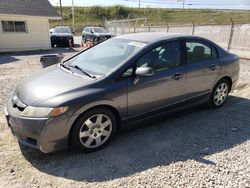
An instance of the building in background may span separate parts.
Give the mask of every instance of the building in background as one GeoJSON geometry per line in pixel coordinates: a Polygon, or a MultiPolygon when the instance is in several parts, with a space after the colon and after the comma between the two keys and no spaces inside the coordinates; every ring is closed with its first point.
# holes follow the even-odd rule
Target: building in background
{"type": "Polygon", "coordinates": [[[49,20],[52,19],[61,19],[61,18],[55,9],[51,5],[48,0],[0,0],[0,52],[21,51],[32,50],[49,49],[51,48],[49,30],[49,20]]]}

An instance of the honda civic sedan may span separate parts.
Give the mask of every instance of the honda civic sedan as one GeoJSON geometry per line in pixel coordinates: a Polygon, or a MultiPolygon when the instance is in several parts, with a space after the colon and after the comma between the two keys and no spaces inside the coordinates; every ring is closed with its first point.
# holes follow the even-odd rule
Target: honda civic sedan
{"type": "Polygon", "coordinates": [[[43,152],[47,153],[69,147],[86,152],[92,152],[102,148],[109,143],[118,129],[133,121],[148,118],[187,106],[207,103],[213,108],[220,108],[226,101],[229,93],[234,86],[239,76],[239,57],[224,50],[214,43],[201,37],[182,35],[172,35],[164,33],[140,33],[115,37],[110,39],[83,51],[62,63],[47,68],[32,74],[21,81],[13,91],[5,110],[9,128],[22,144],[38,149],[43,152]]]}

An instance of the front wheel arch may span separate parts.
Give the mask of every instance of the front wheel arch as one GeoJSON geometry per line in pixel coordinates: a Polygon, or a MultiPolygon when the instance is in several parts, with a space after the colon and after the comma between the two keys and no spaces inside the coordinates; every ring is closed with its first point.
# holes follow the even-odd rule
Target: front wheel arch
{"type": "MultiPolygon", "coordinates": [[[[80,150],[84,152],[92,152],[100,149],[107,145],[115,134],[119,124],[117,120],[118,120],[115,114],[111,109],[110,111],[110,107],[96,106],[94,107],[89,109],[78,116],[78,117],[72,125],[68,136],[68,145],[70,148],[80,150]],[[82,145],[76,136],[79,131],[80,126],[82,126],[82,121],[90,116],[90,117],[97,112],[99,113],[110,114],[107,116],[114,120],[111,122],[114,122],[113,127],[113,131],[110,136],[102,145],[98,146],[95,148],[89,148],[85,146],[82,145]]],[[[94,136],[92,135],[88,137],[90,138],[94,136]]],[[[90,133],[93,134],[95,133],[90,133]]]]}
{"type": "Polygon", "coordinates": [[[108,105],[96,105],[98,106],[94,106],[85,110],[85,111],[78,115],[76,119],[73,122],[70,128],[68,136],[68,142],[70,139],[70,137],[72,129],[76,121],[85,113],[92,110],[100,108],[104,108],[111,111],[114,115],[116,119],[117,125],[117,131],[119,132],[121,129],[121,118],[120,114],[117,109],[112,106],[108,105]]]}

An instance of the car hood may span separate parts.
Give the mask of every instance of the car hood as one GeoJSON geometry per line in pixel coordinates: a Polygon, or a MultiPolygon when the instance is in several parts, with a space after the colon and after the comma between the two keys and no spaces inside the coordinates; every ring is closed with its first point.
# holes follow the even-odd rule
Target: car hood
{"type": "Polygon", "coordinates": [[[69,33],[55,33],[50,35],[52,36],[65,37],[73,37],[73,35],[69,33]]]}
{"type": "Polygon", "coordinates": [[[61,93],[70,92],[70,91],[87,85],[95,81],[95,79],[90,78],[86,76],[81,77],[68,73],[55,65],[39,71],[30,75],[19,82],[14,92],[17,96],[20,101],[27,105],[32,105],[36,106],[36,102],[50,98],[61,93]]]}

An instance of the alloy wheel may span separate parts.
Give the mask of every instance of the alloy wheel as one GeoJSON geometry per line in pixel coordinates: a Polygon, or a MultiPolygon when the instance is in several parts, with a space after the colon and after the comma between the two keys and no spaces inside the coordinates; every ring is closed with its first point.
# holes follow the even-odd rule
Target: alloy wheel
{"type": "Polygon", "coordinates": [[[79,136],[80,141],[82,145],[88,148],[95,148],[100,146],[106,142],[110,136],[112,132],[112,123],[111,119],[107,116],[103,114],[96,114],[87,119],[82,125],[80,129],[79,136]]]}
{"type": "Polygon", "coordinates": [[[223,82],[224,83],[219,84],[214,93],[214,101],[215,105],[219,106],[223,104],[225,101],[227,97],[229,89],[227,84],[223,82]]]}

